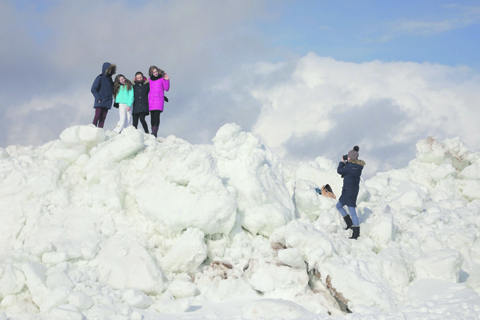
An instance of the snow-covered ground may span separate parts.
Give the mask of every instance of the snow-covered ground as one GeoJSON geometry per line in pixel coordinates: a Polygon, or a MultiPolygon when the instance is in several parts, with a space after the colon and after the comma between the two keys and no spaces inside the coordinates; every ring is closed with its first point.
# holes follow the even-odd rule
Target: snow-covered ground
{"type": "Polygon", "coordinates": [[[480,153],[469,150],[458,138],[440,141],[430,138],[417,143],[417,157],[406,168],[382,173],[362,182],[358,205],[361,235],[357,241],[348,239],[350,231],[343,231],[343,221],[335,208],[336,201],[317,194],[313,189],[329,182],[336,195],[340,195],[342,180],[336,172],[337,163],[322,157],[295,167],[283,167],[279,158],[256,138],[233,123],[219,128],[212,145],[194,145],[173,136],[158,140],[129,126],[121,135],[91,126],[67,127],[59,139],[40,146],[10,146],[0,150],[0,319],[310,319],[479,319],[480,312],[480,153]]]}

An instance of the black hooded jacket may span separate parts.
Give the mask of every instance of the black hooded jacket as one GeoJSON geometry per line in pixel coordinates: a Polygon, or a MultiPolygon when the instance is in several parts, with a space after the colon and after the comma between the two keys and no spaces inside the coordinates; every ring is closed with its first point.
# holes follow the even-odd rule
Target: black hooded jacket
{"type": "Polygon", "coordinates": [[[116,65],[105,62],[102,67],[102,74],[98,75],[95,80],[91,88],[91,91],[95,98],[94,108],[104,108],[111,109],[113,101],[113,83],[112,76],[116,71],[116,65]]]}
{"type": "Polygon", "coordinates": [[[132,114],[138,114],[143,113],[148,114],[149,112],[148,96],[150,89],[149,83],[147,78],[143,78],[145,79],[143,81],[139,82],[135,80],[134,83],[133,87],[134,91],[134,98],[132,114]]]}
{"type": "Polygon", "coordinates": [[[342,205],[350,207],[356,207],[356,202],[359,191],[360,178],[364,167],[365,166],[365,162],[361,160],[352,160],[346,163],[344,162],[340,162],[336,172],[342,176],[343,182],[342,194],[339,201],[342,205]]]}

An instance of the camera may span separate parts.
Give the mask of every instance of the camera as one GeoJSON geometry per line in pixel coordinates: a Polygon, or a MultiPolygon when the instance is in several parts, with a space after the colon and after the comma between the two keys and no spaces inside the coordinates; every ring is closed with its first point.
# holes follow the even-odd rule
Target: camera
{"type": "Polygon", "coordinates": [[[348,155],[344,155],[342,156],[344,161],[348,161],[348,155]]]}

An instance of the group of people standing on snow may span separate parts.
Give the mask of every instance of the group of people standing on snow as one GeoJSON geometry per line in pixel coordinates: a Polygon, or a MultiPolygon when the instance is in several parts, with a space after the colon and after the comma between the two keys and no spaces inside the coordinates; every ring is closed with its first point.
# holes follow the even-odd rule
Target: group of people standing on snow
{"type": "Polygon", "coordinates": [[[114,130],[115,132],[120,133],[126,127],[133,124],[137,129],[139,119],[145,132],[149,133],[148,127],[145,118],[149,113],[151,116],[151,132],[156,138],[160,122],[160,115],[164,109],[164,102],[169,102],[164,93],[169,90],[170,86],[169,76],[162,70],[153,65],[149,69],[149,80],[144,76],[142,72],[138,71],[135,75],[135,79],[133,83],[121,74],[117,75],[113,82],[112,77],[116,72],[116,65],[106,62],[102,66],[102,73],[96,77],[92,86],[91,91],[95,98],[94,106],[95,112],[93,124],[98,127],[103,128],[108,111],[111,109],[112,105],[118,109],[120,118],[114,130]]]}
{"type": "MultiPolygon", "coordinates": [[[[114,82],[111,77],[116,73],[116,65],[106,62],[102,66],[102,74],[97,76],[92,86],[91,91],[95,98],[95,113],[93,124],[98,127],[103,128],[107,113],[111,108],[112,104],[119,109],[120,118],[114,130],[119,133],[127,126],[131,125],[133,116],[133,126],[137,128],[139,119],[145,132],[149,133],[145,118],[149,113],[151,116],[151,132],[156,138],[160,122],[160,115],[164,108],[164,102],[168,100],[163,93],[170,88],[169,76],[163,71],[155,66],[149,67],[149,80],[139,70],[135,75],[134,84],[122,74],[117,75],[114,82]]],[[[350,239],[357,239],[360,234],[359,222],[356,212],[356,202],[359,191],[360,178],[365,162],[358,159],[360,147],[356,146],[343,157],[336,171],[343,177],[342,194],[336,207],[343,217],[348,229],[352,229],[352,235],[350,239]],[[343,207],[347,207],[348,213],[343,207]]],[[[320,189],[316,188],[317,192],[321,193],[320,189]]]]}

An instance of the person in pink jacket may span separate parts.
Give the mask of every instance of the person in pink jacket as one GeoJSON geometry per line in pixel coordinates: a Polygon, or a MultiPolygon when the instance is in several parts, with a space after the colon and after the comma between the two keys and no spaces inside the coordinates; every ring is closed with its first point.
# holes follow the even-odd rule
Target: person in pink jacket
{"type": "Polygon", "coordinates": [[[164,91],[168,91],[170,87],[170,83],[168,75],[164,71],[154,66],[149,67],[150,85],[150,89],[148,97],[149,106],[149,110],[151,115],[151,132],[156,138],[160,122],[160,113],[163,112],[164,106],[164,91]]]}

